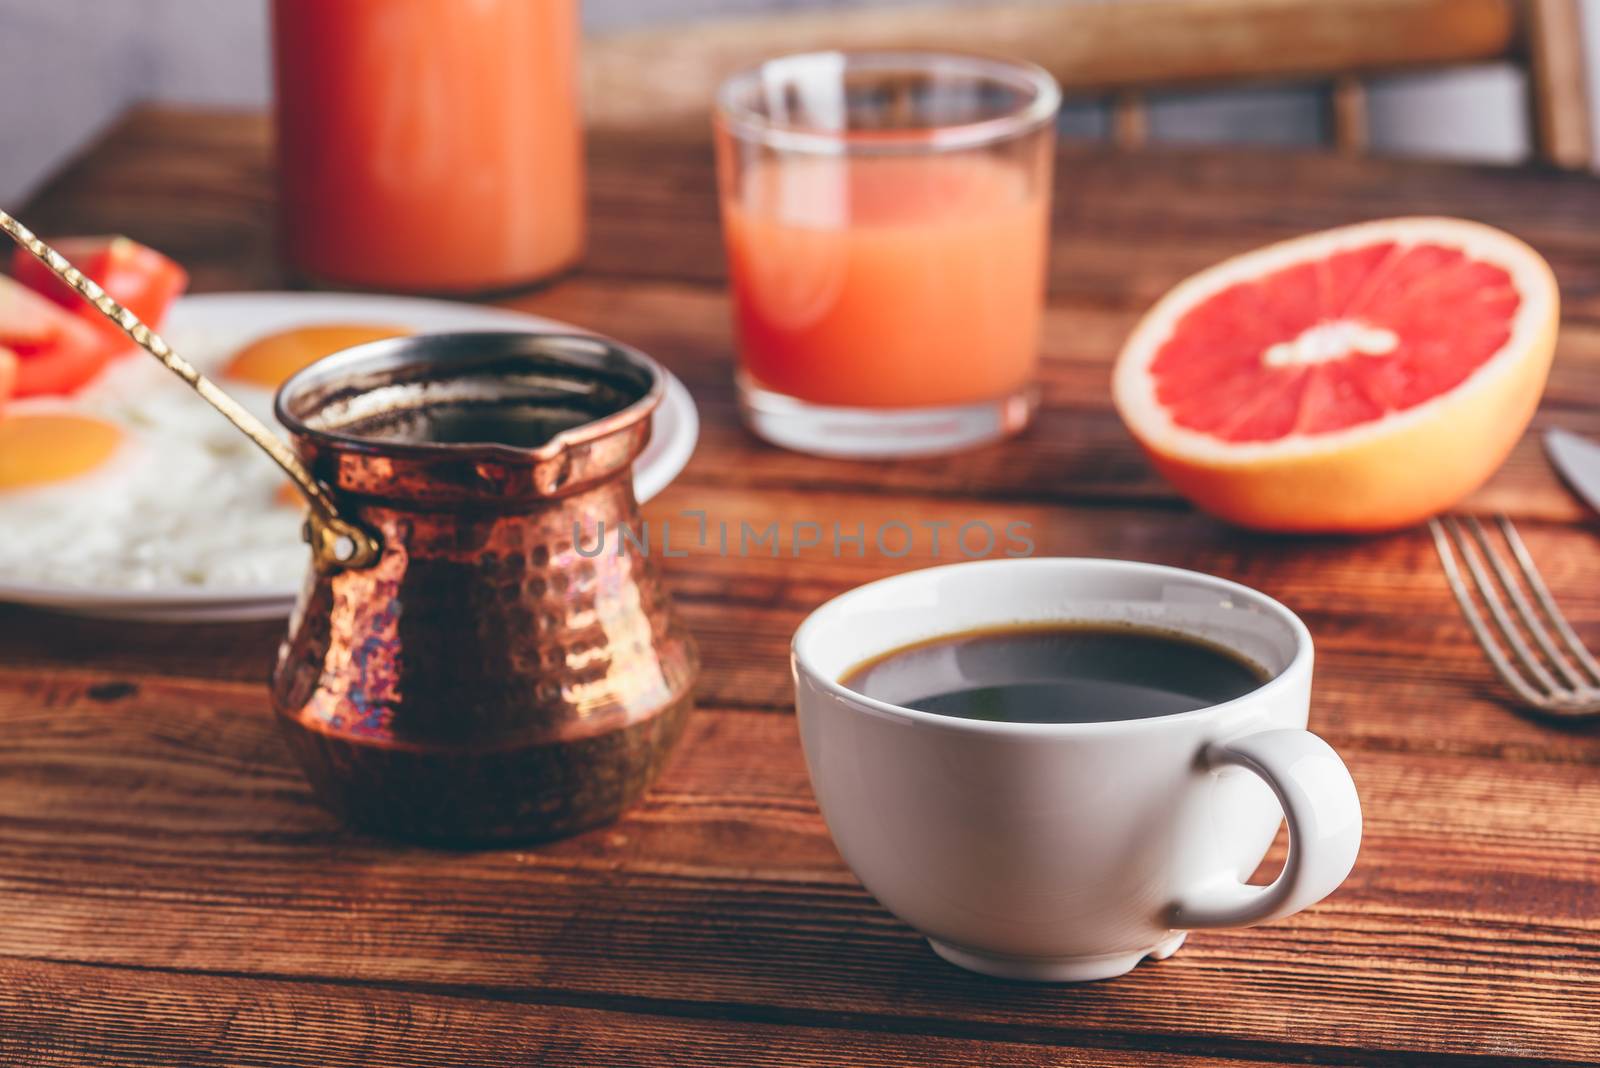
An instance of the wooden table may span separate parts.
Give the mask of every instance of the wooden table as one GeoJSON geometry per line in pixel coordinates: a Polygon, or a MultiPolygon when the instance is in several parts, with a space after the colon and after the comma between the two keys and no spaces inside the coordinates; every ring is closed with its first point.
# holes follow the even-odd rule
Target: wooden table
{"type": "MultiPolygon", "coordinates": [[[[793,628],[821,600],[872,577],[933,561],[809,552],[798,559],[695,554],[668,562],[669,581],[705,655],[698,712],[660,785],[618,825],[548,846],[458,855],[350,834],[315,805],[277,735],[263,685],[280,626],[134,627],[0,608],[0,1062],[6,1065],[753,1064],[757,1065],[1600,1064],[1600,733],[1535,724],[1509,708],[1457,615],[1422,531],[1353,540],[1247,536],[1190,511],[1147,469],[1108,406],[1107,365],[1139,310],[1185,273],[1268,239],[1378,215],[1432,212],[1478,217],[1524,236],[1551,257],[1566,291],[1566,328],[1537,425],[1600,433],[1600,182],[1581,176],[1249,151],[1120,153],[1085,145],[1062,151],[1040,420],[1020,441],[938,461],[852,465],[767,449],[739,429],[730,385],[728,315],[707,144],[657,135],[593,139],[593,248],[581,272],[512,303],[621,336],[659,357],[689,384],[705,422],[695,460],[646,514],[667,519],[688,508],[735,522],[1031,521],[1040,553],[1130,557],[1213,571],[1275,594],[1307,618],[1320,650],[1312,725],[1345,755],[1365,801],[1366,835],[1357,869],[1332,899],[1294,918],[1251,930],[1195,933],[1176,957],[1103,984],[1054,988],[989,981],[946,966],[858,886],[830,843],[809,790],[795,731],[784,651],[793,628]]],[[[200,290],[278,288],[267,128],[258,116],[137,111],[43,189],[22,216],[45,233],[123,231],[182,259],[200,290]]],[[[1600,530],[1550,475],[1532,435],[1471,506],[1514,513],[1558,595],[1592,644],[1600,639],[1600,530]]]]}

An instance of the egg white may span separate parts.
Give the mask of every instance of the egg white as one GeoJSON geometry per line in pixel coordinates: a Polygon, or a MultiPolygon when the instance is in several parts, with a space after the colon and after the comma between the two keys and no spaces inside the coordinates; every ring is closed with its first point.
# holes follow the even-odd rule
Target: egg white
{"type": "MultiPolygon", "coordinates": [[[[123,428],[125,436],[111,457],[98,468],[68,480],[0,492],[0,582],[127,590],[186,589],[251,590],[294,585],[307,563],[299,511],[275,497],[285,477],[258,449],[182,382],[148,357],[135,353],[119,360],[72,398],[16,402],[8,411],[72,411],[104,419],[123,428]]],[[[173,347],[214,377],[242,339],[172,338],[173,347]]],[[[221,384],[256,416],[273,428],[270,391],[224,379],[221,384]]]]}

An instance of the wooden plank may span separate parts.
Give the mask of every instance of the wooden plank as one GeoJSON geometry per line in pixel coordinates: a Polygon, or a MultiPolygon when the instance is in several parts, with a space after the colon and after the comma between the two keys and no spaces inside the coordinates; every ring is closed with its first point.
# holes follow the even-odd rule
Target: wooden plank
{"type": "Polygon", "coordinates": [[[1529,58],[1529,76],[1536,150],[1540,158],[1558,167],[1592,170],[1596,162],[1593,151],[1582,17],[1577,0],[1524,0],[1529,58]]]}
{"type": "Polygon", "coordinates": [[[1062,1046],[1001,1038],[977,1040],[885,1029],[668,1016],[637,1008],[624,1012],[526,1000],[514,992],[491,999],[416,990],[84,967],[33,961],[0,960],[0,1062],[22,1068],[143,1068],[155,1064],[328,1068],[432,1068],[439,1065],[639,1068],[700,1066],[870,1068],[891,1064],[1010,1068],[1242,1068],[1256,1062],[1151,1051],[1062,1046]]]}
{"type": "Polygon", "coordinates": [[[0,929],[0,957],[426,989],[437,993],[623,1004],[675,1015],[798,1016],[839,1026],[952,1028],[987,1036],[1301,1060],[1344,1047],[1372,1048],[1403,1064],[1423,1055],[1494,1053],[1505,1064],[1523,1058],[1600,1058],[1591,1012],[1600,1007],[1600,737],[1580,738],[1581,760],[1537,761],[1345,747],[1368,812],[1362,858],[1348,884],[1326,903],[1290,920],[1246,931],[1197,933],[1177,957],[1113,983],[1066,989],[989,983],[939,963],[914,934],[876,906],[840,863],[811,800],[791,718],[734,711],[697,711],[682,749],[648,800],[616,826],[540,848],[446,855],[347,835],[315,807],[285,755],[255,687],[152,683],[116,700],[94,699],[74,681],[0,686],[0,728],[17,743],[0,752],[0,929]]]}
{"type": "MultiPolygon", "coordinates": [[[[1236,149],[1163,149],[1124,154],[1102,144],[1063,144],[1057,162],[1050,288],[1052,299],[1140,311],[1183,277],[1240,251],[1315,229],[1393,214],[1447,214],[1473,218],[1507,229],[1535,245],[1556,267],[1568,319],[1600,323],[1600,230],[1588,224],[1600,211],[1600,182],[1591,176],[1420,161],[1340,157],[1332,154],[1236,149]]],[[[274,258],[270,133],[265,118],[251,114],[140,109],[131,113],[29,203],[22,219],[45,234],[122,231],[165,250],[192,268],[195,290],[282,288],[288,280],[274,258]]],[[[722,287],[726,282],[709,142],[648,130],[598,132],[589,140],[591,244],[578,278],[651,281],[722,287]]]]}
{"type": "MultiPolygon", "coordinates": [[[[676,485],[645,511],[659,553],[665,522],[673,550],[688,557],[663,561],[668,579],[704,652],[703,700],[784,709],[789,701],[784,652],[795,625],[818,603],[856,584],[897,571],[964,558],[955,543],[963,524],[977,523],[971,551],[981,551],[983,526],[996,532],[995,553],[1006,549],[1006,526],[1024,522],[1037,554],[1134,558],[1188,567],[1237,579],[1279,597],[1308,618],[1325,656],[1334,648],[1351,654],[1351,673],[1389,671],[1421,696],[1431,689],[1452,709],[1452,736],[1472,737],[1476,745],[1491,745],[1511,727],[1503,696],[1457,615],[1423,530],[1363,539],[1245,537],[1208,518],[1183,510],[961,498],[931,500],[912,489],[838,490],[820,484],[809,489],[758,490],[699,476],[676,485]],[[784,538],[775,559],[762,547],[739,548],[743,523],[755,534],[776,524],[784,538]],[[817,522],[828,539],[793,556],[792,533],[798,521],[817,522]],[[885,523],[909,525],[915,538],[905,555],[888,555],[875,544],[881,528],[890,554],[901,552],[900,535],[885,523]],[[833,538],[833,524],[868,539],[861,552],[833,538]],[[700,511],[709,527],[707,545],[696,544],[699,520],[700,511]],[[720,530],[728,529],[729,555],[722,556],[720,530]],[[933,524],[945,524],[936,550],[933,524]]],[[[13,608],[0,609],[0,664],[22,673],[73,669],[103,672],[108,684],[147,676],[216,677],[262,684],[283,628],[272,622],[204,629],[82,620],[13,608]]],[[[1524,521],[1524,534],[1564,609],[1585,638],[1600,648],[1600,560],[1592,528],[1524,521]]],[[[1428,744],[1443,744],[1429,718],[1414,724],[1428,744]]],[[[1527,738],[1567,736],[1524,725],[1527,738]]],[[[1360,703],[1361,687],[1352,684],[1351,699],[1360,703]]]]}
{"type": "MultiPolygon", "coordinates": [[[[1039,554],[1130,558],[1187,567],[1236,579],[1278,597],[1307,619],[1319,649],[1318,713],[1343,738],[1365,738],[1378,747],[1501,752],[1523,747],[1573,760],[1586,749],[1569,734],[1516,718],[1454,607],[1427,536],[1421,531],[1368,539],[1242,537],[1202,517],[1135,510],[968,505],[956,511],[929,507],[917,498],[816,493],[807,498],[752,497],[738,490],[681,489],[670,492],[650,514],[671,521],[686,508],[704,509],[713,527],[726,521],[732,531],[729,557],[720,556],[715,535],[707,548],[678,541],[693,525],[673,526],[674,544],[692,555],[667,562],[670,584],[703,651],[702,698],[714,704],[787,709],[791,698],[784,657],[793,629],[816,604],[859,583],[905,569],[960,559],[951,532],[970,521],[1002,530],[1007,523],[1026,522],[1039,554]],[[892,518],[919,532],[910,555],[892,559],[870,549],[865,559],[826,544],[793,555],[784,547],[776,560],[758,551],[739,556],[738,524],[760,529],[806,519],[871,532],[892,518]],[[934,555],[926,522],[950,522],[939,556],[934,555]]],[[[1591,646],[1600,647],[1600,561],[1592,534],[1563,526],[1524,524],[1526,538],[1568,616],[1591,646]]]]}
{"type": "Polygon", "coordinates": [[[1145,147],[1149,140],[1149,119],[1143,96],[1132,92],[1120,92],[1112,98],[1110,119],[1112,143],[1121,149],[1128,150],[1145,147]]]}
{"type": "MultiPolygon", "coordinates": [[[[1154,147],[1134,153],[1095,143],[1067,142],[1057,151],[1049,291],[1053,302],[1088,302],[1140,312],[1179,280],[1228,256],[1314,230],[1387,216],[1452,214],[1498,226],[1528,241],[1551,261],[1562,287],[1564,316],[1589,323],[1600,319],[1600,232],[1586,222],[1600,211],[1600,183],[1592,175],[1267,149],[1154,147]]],[[[724,284],[727,275],[718,233],[710,148],[681,140],[652,142],[647,134],[593,138],[595,234],[584,275],[724,284]]]]}
{"type": "Polygon", "coordinates": [[[1329,105],[1331,114],[1335,146],[1342,154],[1357,155],[1366,151],[1369,145],[1368,112],[1366,90],[1357,78],[1346,76],[1336,80],[1331,88],[1329,105]]]}
{"type": "Polygon", "coordinates": [[[197,116],[174,109],[144,108],[131,111],[40,187],[18,217],[42,235],[122,233],[160,249],[180,261],[190,273],[193,291],[284,288],[287,276],[276,260],[274,223],[275,207],[270,118],[257,112],[214,111],[197,116]]]}
{"type": "Polygon", "coordinates": [[[1031,60],[1051,71],[1069,93],[1096,95],[1107,90],[1254,80],[1322,80],[1333,75],[1488,60],[1508,55],[1517,41],[1517,11],[1509,0],[1214,0],[1124,0],[1118,3],[1020,3],[921,5],[912,15],[902,8],[834,10],[667,26],[591,38],[585,45],[585,100],[590,121],[603,126],[641,126],[705,116],[717,85],[730,73],[774,55],[815,49],[905,47],[976,50],[1031,60]]]}
{"type": "MultiPolygon", "coordinates": [[[[1344,687],[1352,716],[1361,715],[1361,676],[1392,683],[1406,692],[1408,746],[1568,745],[1570,736],[1515,719],[1455,609],[1424,531],[1361,539],[1245,537],[1207,518],[1183,511],[984,501],[931,502],[913,493],[751,492],[742,488],[679,484],[646,511],[658,553],[666,522],[673,549],[690,555],[661,562],[688,625],[700,641],[705,667],[700,696],[707,703],[786,710],[790,702],[785,656],[791,633],[809,610],[847,588],[894,572],[964,558],[955,544],[962,524],[979,523],[971,543],[978,551],[983,524],[997,533],[994,553],[1004,552],[1006,525],[1023,522],[1038,554],[1132,558],[1187,567],[1236,579],[1282,599],[1308,619],[1328,670],[1341,663],[1350,678],[1324,672],[1319,688],[1344,687]],[[740,547],[741,523],[758,533],[776,524],[784,540],[774,558],[765,547],[740,547]],[[793,523],[818,522],[827,539],[792,556],[793,523]],[[890,551],[898,554],[902,535],[884,524],[908,524],[915,537],[906,555],[885,555],[874,543],[881,528],[890,551]],[[832,524],[867,538],[861,554],[833,537],[832,524]],[[710,529],[707,545],[695,544],[699,519],[690,510],[703,512],[710,529]],[[1438,716],[1449,716],[1448,738],[1438,736],[1438,716]],[[728,556],[721,555],[719,529],[729,530],[728,556]],[[935,553],[932,524],[946,523],[935,553]]],[[[0,608],[0,666],[19,674],[93,672],[108,685],[156,677],[228,679],[263,686],[283,624],[263,623],[206,629],[97,621],[0,608]]],[[[1593,531],[1561,524],[1523,523],[1524,533],[1562,607],[1586,640],[1600,648],[1600,562],[1593,531]]],[[[1360,732],[1376,721],[1383,737],[1397,738],[1381,711],[1350,722],[1360,732]]]]}
{"type": "MultiPolygon", "coordinates": [[[[732,384],[733,349],[726,296],[682,286],[577,279],[512,303],[528,311],[586,325],[620,336],[660,359],[689,385],[703,416],[700,455],[685,472],[684,484],[771,490],[915,491],[932,497],[1052,501],[1065,505],[1112,501],[1178,507],[1179,500],[1152,471],[1110,407],[1109,368],[1139,313],[1068,300],[1053,301],[1044,318],[1040,379],[1043,407],[1020,447],[1003,444],[940,458],[866,464],[823,460],[765,446],[738,426],[732,384]]],[[[1580,322],[1564,326],[1540,414],[1499,475],[1470,501],[1471,511],[1505,511],[1520,519],[1575,520],[1587,514],[1552,473],[1539,445],[1539,434],[1551,425],[1600,436],[1600,413],[1591,402],[1600,392],[1600,331],[1580,322]]]]}

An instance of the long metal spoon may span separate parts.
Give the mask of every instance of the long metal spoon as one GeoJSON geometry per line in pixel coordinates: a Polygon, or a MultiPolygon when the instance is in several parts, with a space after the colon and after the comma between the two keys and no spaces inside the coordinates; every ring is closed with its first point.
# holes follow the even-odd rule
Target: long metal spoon
{"type": "Polygon", "coordinates": [[[363,568],[376,563],[381,554],[381,541],[366,529],[341,517],[329,492],[301,462],[291,449],[247,410],[170,348],[166,342],[131,312],[8,213],[0,209],[0,228],[126,333],[136,343],[186,383],[269,456],[298,487],[312,511],[305,531],[316,565],[322,569],[363,568]]]}

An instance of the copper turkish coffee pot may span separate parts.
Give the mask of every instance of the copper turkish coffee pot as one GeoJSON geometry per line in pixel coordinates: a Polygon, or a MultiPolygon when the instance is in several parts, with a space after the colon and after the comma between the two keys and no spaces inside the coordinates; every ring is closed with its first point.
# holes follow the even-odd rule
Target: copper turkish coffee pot
{"type": "Polygon", "coordinates": [[[675,617],[650,557],[628,547],[619,530],[640,530],[630,468],[650,436],[650,416],[663,397],[664,376],[653,360],[614,342],[593,337],[507,333],[406,337],[368,343],[325,358],[291,378],[278,392],[276,410],[304,461],[350,519],[377,535],[383,550],[372,567],[315,569],[301,595],[273,677],[273,701],[292,747],[322,799],[355,823],[410,837],[449,841],[512,839],[566,834],[615,818],[654,777],[682,729],[698,664],[694,644],[675,617]],[[488,419],[540,443],[526,446],[437,440],[488,419]]]}
{"type": "Polygon", "coordinates": [[[359,827],[447,845],[558,837],[612,820],[651,783],[683,728],[699,666],[694,643],[676,617],[649,556],[620,534],[641,530],[630,467],[650,437],[650,419],[664,392],[664,374],[654,361],[619,343],[592,336],[514,333],[415,336],[368,343],[327,357],[292,377],[278,392],[275,411],[294,439],[294,452],[82,274],[3,211],[2,228],[266,450],[306,494],[312,563],[272,677],[272,703],[292,749],[322,802],[359,827]],[[479,439],[488,428],[510,443],[479,439]]]}

